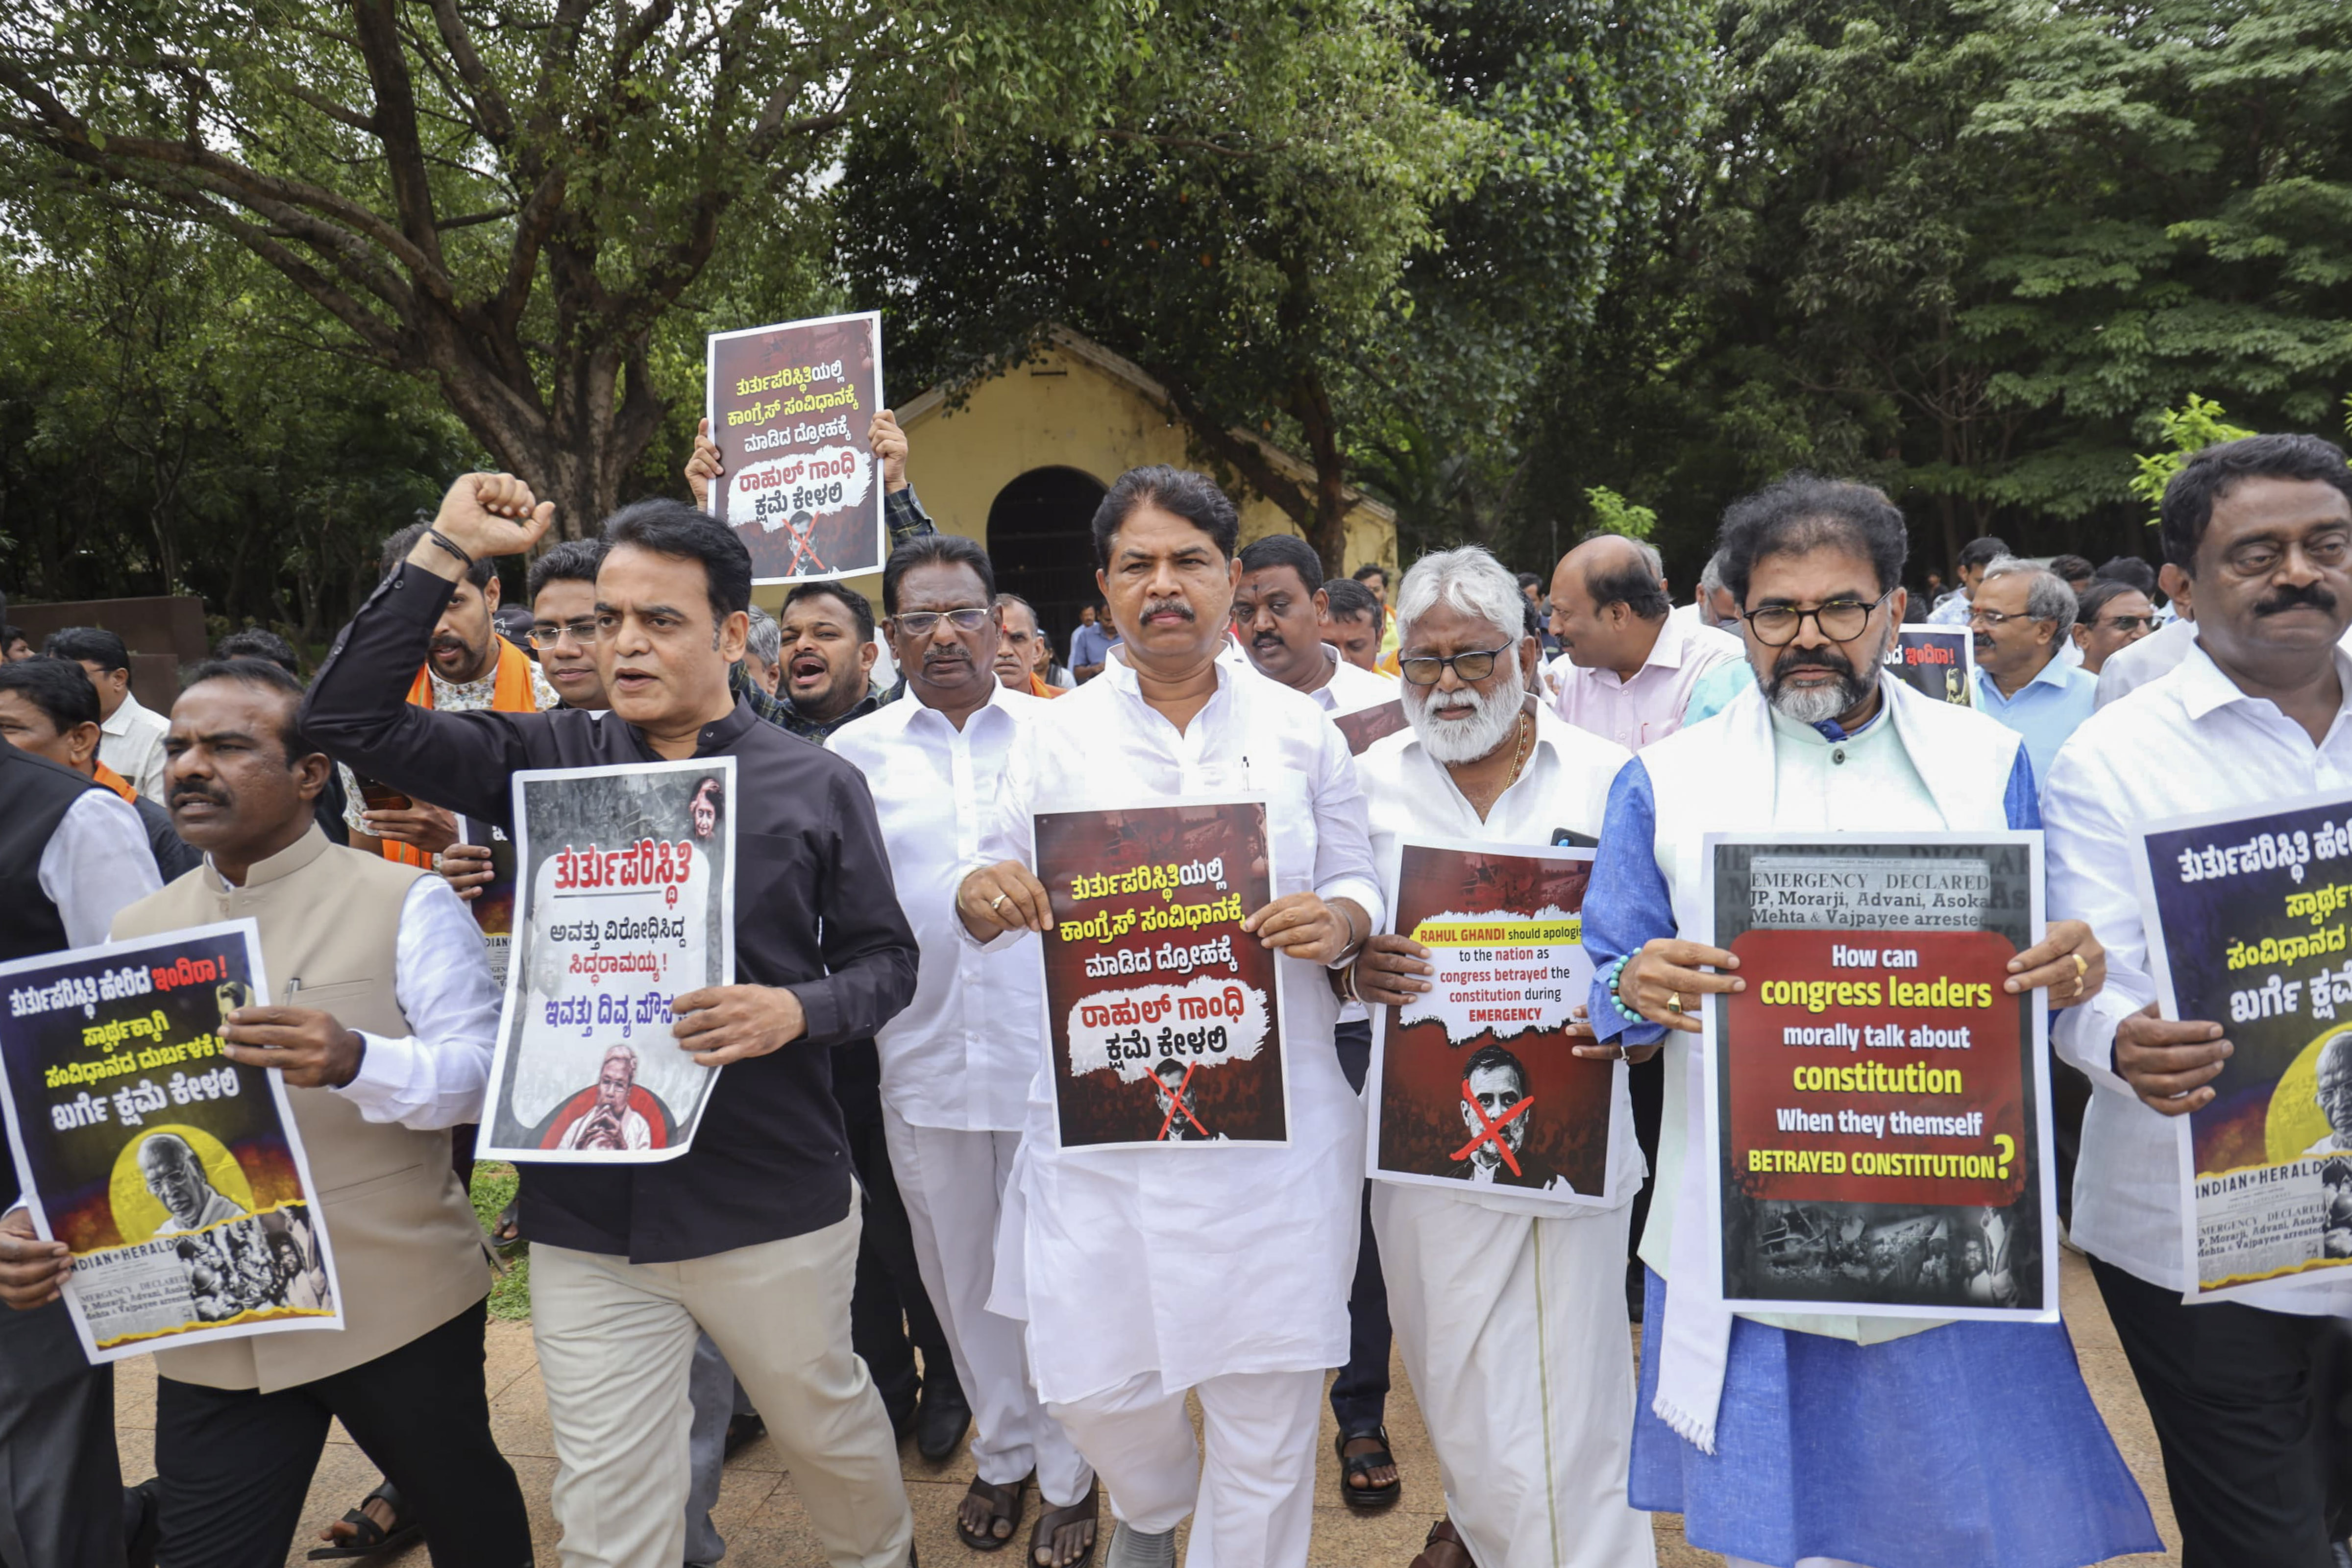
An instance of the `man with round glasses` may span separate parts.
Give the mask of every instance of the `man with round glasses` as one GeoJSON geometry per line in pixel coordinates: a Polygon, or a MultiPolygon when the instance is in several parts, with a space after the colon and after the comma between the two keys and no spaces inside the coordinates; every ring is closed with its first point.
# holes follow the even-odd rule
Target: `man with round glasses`
{"type": "MultiPolygon", "coordinates": [[[[1585,943],[1598,968],[1588,1012],[1601,1040],[1631,1047],[1665,1039],[1667,1095],[1654,1204],[1639,1247],[1647,1272],[1643,1356],[1630,1468],[1633,1507],[1684,1514],[1687,1540],[1740,1563],[1807,1560],[1903,1568],[1959,1561],[2054,1568],[2159,1548],[2146,1505],[2089,1398],[2063,1325],[1956,1322],[1813,1314],[1736,1319],[1723,1303],[1707,1214],[1698,999],[1745,988],[1734,954],[1685,938],[1710,928],[1705,834],[1981,831],[2040,826],[2035,779],[2020,735],[1968,709],[1927,699],[1882,669],[1883,656],[1906,612],[1905,520],[1884,494],[1862,485],[1798,475],[1733,504],[1722,523],[1723,579],[1740,605],[1757,683],[1713,719],[1658,742],[1625,765],[1612,787],[1586,908],[1585,943]]],[[[2104,983],[2105,954],[2083,921],[2060,921],[2009,964],[2008,993],[2047,987],[2058,1006],[2087,1001],[2104,983]]]]}

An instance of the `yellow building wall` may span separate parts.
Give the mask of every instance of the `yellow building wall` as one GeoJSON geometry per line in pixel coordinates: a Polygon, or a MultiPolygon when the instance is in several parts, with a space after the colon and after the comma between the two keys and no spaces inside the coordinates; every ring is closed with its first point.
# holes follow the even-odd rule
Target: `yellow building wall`
{"type": "MultiPolygon", "coordinates": [[[[1084,471],[1107,487],[1129,468],[1150,464],[1189,465],[1185,429],[1139,387],[1087,359],[1056,346],[1040,361],[1016,368],[976,386],[961,406],[951,410],[929,396],[899,405],[909,444],[908,477],[936,526],[987,544],[987,521],[995,499],[1006,484],[1031,469],[1060,466],[1084,471]]],[[[1326,566],[1343,574],[1368,560],[1382,563],[1394,575],[1398,563],[1394,521],[1374,507],[1360,504],[1349,516],[1347,560],[1326,566]]],[[[1234,492],[1244,543],[1276,532],[1300,533],[1282,510],[1251,489],[1234,492]]],[[[781,605],[786,587],[777,584],[757,590],[755,599],[772,611],[781,605]]],[[[878,574],[848,580],[877,604],[880,584],[878,574]]]]}

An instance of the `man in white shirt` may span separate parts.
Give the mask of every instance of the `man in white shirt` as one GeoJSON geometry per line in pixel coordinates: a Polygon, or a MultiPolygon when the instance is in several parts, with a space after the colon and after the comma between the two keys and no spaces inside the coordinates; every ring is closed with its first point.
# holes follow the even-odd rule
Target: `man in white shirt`
{"type": "Polygon", "coordinates": [[[1694,600],[1675,607],[1669,617],[1686,627],[1711,627],[1737,637],[1740,625],[1737,604],[1724,584],[1721,574],[1721,552],[1711,555],[1702,572],[1694,600]]]}
{"type": "Polygon", "coordinates": [[[1714,668],[1740,658],[1738,641],[1711,626],[1688,626],[1673,620],[1654,560],[1643,546],[1616,535],[1591,538],[1562,557],[1551,582],[1552,629],[1566,655],[1549,671],[1557,684],[1554,710],[1566,721],[1635,752],[1676,731],[1695,685],[1714,668]]]}
{"type": "Polygon", "coordinates": [[[2275,802],[2352,787],[2352,658],[2337,644],[2352,619],[2352,474],[2336,447],[2311,436],[2263,436],[2217,445],[2192,456],[2168,484],[2160,509],[2166,557],[2195,584],[2195,636],[2176,669],[2087,720],[2054,766],[2045,794],[2053,913],[2091,921],[2110,952],[2107,989],[2057,1020],[2053,1044],[2095,1082],[2076,1175],[2072,1237],[2087,1253],[2162,1444],[2185,1560],[2324,1568],[2342,1531],[2343,1479],[2327,1456],[2335,1395],[2326,1378],[2337,1320],[2352,1312],[2352,1283],[2339,1274],[2254,1285],[2231,1301],[2184,1305],[2178,1117],[2208,1103],[2228,1045],[2223,1022],[2158,1017],[2148,941],[2132,868],[2147,822],[2185,814],[2258,809],[2275,802]]]}
{"type": "Polygon", "coordinates": [[[126,646],[119,635],[98,627],[72,627],[55,633],[45,642],[45,655],[80,663],[98,691],[101,716],[99,760],[126,781],[140,795],[162,805],[166,719],[140,704],[131,689],[130,656],[126,646]]]}
{"type": "Polygon", "coordinates": [[[1229,793],[1264,794],[1276,869],[1273,901],[1244,921],[1285,967],[1281,1019],[1290,1141],[1285,1148],[1216,1143],[1072,1154],[1060,1149],[1050,1093],[1033,1093],[993,1305],[1024,1320],[1036,1388],[1105,1482],[1118,1520],[1108,1568],[1172,1564],[1176,1527],[1191,1513],[1190,1568],[1298,1568],[1307,1559],[1321,1379],[1348,1352],[1347,1290],[1360,1221],[1362,1121],[1332,1047],[1336,999],[1318,970],[1351,959],[1382,914],[1353,763],[1340,736],[1310,699],[1219,660],[1237,578],[1238,518],[1229,500],[1202,475],[1155,466],[1121,476],[1094,522],[1099,581],[1122,638],[1100,678],[1035,711],[1013,745],[996,818],[955,899],[961,925],[978,942],[1008,945],[1053,918],[1034,870],[1033,811],[1101,807],[1229,793]],[[1204,1466],[1185,1412],[1187,1392],[1199,1394],[1208,1430],[1204,1466]]]}
{"type": "Polygon", "coordinates": [[[1287,533],[1268,535],[1240,551],[1241,574],[1233,599],[1233,626],[1251,665],[1260,673],[1313,699],[1328,713],[1340,716],[1397,699],[1396,683],[1342,658],[1338,648],[1323,641],[1321,632],[1329,604],[1321,584],[1320,560],[1304,539],[1287,533]]]}
{"type": "MultiPolygon", "coordinates": [[[[1423,1557],[1435,1568],[1623,1568],[1654,1560],[1650,1522],[1626,1502],[1629,1439],[1623,1415],[1634,1393],[1625,1296],[1619,1285],[1632,1199],[1644,1176],[1622,1069],[1613,1091],[1616,1204],[1605,1209],[1567,1207],[1511,1188],[1496,1173],[1472,1173],[1473,1192],[1375,1181],[1371,1204],[1399,1343],[1436,1449],[1449,1518],[1433,1528],[1423,1557]]],[[[1489,553],[1474,546],[1424,557],[1404,577],[1398,598],[1403,700],[1412,729],[1376,742],[1360,759],[1376,861],[1384,873],[1399,838],[1481,841],[1538,847],[1599,833],[1611,782],[1628,757],[1622,747],[1565,725],[1529,696],[1539,649],[1523,631],[1513,579],[1489,553]]],[[[1428,985],[1428,952],[1404,937],[1375,935],[1354,968],[1353,985],[1368,1003],[1404,1005],[1428,985]]],[[[1522,1097],[1526,1069],[1489,1045],[1463,1067],[1473,1094],[1522,1097]]]]}
{"type": "MultiPolygon", "coordinates": [[[[1684,1514],[1686,1538],[1734,1563],[2000,1563],[2003,1568],[2062,1568],[2159,1546],[2147,1508],[2089,1397],[2063,1326],[1818,1314],[1742,1316],[1725,1306],[1708,1213],[1699,995],[1743,988],[1734,954],[1690,939],[1711,930],[1712,902],[1703,893],[1706,832],[1923,832],[2032,829],[2041,817],[2021,738],[1969,709],[1924,697],[1882,664],[1905,612],[1906,521],[1883,493],[1860,484],[1798,476],[1733,504],[1721,527],[1727,583],[1741,602],[1757,682],[1714,719],[1672,736],[1633,759],[1612,784],[1585,909],[1584,942],[1599,969],[1588,1010],[1601,1039],[1635,1046],[1667,1040],[1664,1111],[1654,1203],[1639,1247],[1648,1270],[1643,1361],[1628,1490],[1635,1507],[1684,1514]],[[1906,1433],[1900,1445],[1879,1439],[1891,1422],[1906,1433]]],[[[2083,924],[2068,921],[2010,962],[2010,992],[2053,986],[2061,1003],[2096,992],[2099,949],[2083,924]]]]}
{"type": "Polygon", "coordinates": [[[1982,579],[1986,566],[2011,553],[2005,542],[1990,535],[1975,538],[1961,547],[1956,562],[1960,586],[1933,607],[1926,621],[1931,625],[1967,626],[1975,591],[1982,579]]]}
{"type": "Polygon", "coordinates": [[[981,952],[958,932],[953,903],[955,874],[992,824],[1007,755],[1023,723],[1045,700],[1005,685],[993,671],[1003,623],[991,562],[979,544],[957,534],[918,534],[893,551],[883,572],[884,626],[908,682],[907,696],[835,731],[829,746],[866,775],[902,906],[922,954],[914,996],[877,1034],[883,1126],[925,1289],[940,1318],[971,1414],[975,1480],[959,1507],[957,1531],[974,1550],[991,1551],[1013,1535],[1022,1518],[1024,1479],[1034,1472],[1045,1510],[1027,1546],[1034,1568],[1066,1568],[1093,1549],[1097,1505],[1092,1472],[1033,1389],[1018,1322],[988,1311],[1001,1216],[1041,1055],[1042,977],[1036,943],[1024,936],[1000,952],[981,952]]]}

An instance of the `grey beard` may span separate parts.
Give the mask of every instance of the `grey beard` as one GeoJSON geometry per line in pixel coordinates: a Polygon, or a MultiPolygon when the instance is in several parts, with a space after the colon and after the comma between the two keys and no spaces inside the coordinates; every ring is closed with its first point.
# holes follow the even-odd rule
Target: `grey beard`
{"type": "Polygon", "coordinates": [[[1518,721],[1526,692],[1523,676],[1516,657],[1507,656],[1506,665],[1498,665],[1502,684],[1490,694],[1470,688],[1465,692],[1475,715],[1468,721],[1437,721],[1427,717],[1437,689],[1407,686],[1404,694],[1406,710],[1416,736],[1433,759],[1444,764],[1463,764],[1481,760],[1502,745],[1518,721]]]}
{"type": "Polygon", "coordinates": [[[1834,719],[1860,702],[1862,694],[1854,689],[1853,680],[1842,676],[1833,686],[1784,687],[1776,682],[1769,700],[1776,710],[1792,721],[1811,727],[1834,719]]]}

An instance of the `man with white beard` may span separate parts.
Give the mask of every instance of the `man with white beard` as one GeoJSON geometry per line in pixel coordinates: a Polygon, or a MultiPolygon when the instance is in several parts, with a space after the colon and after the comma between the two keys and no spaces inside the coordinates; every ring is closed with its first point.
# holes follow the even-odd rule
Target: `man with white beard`
{"type": "MultiPolygon", "coordinates": [[[[1588,1007],[1599,1037],[1632,1046],[1668,1038],[1667,1094],[1655,1199],[1639,1248],[1649,1270],[1630,1492],[1634,1507],[1684,1514],[1686,1539],[1741,1563],[1921,1568],[1997,1563],[2004,1568],[2061,1568],[2159,1547],[2146,1505],[2088,1396],[2063,1323],[1951,1322],[1821,1314],[1734,1318],[1724,1306],[1706,1214],[1699,1014],[1687,1002],[1745,988],[1734,954],[1685,938],[1710,930],[1702,887],[1706,832],[1981,831],[2039,826],[2036,784],[2016,733],[1969,710],[1929,700],[1883,672],[1881,659],[1905,613],[1905,521],[1882,493],[1859,485],[1798,475],[1732,505],[1719,532],[1725,584],[1740,605],[1757,682],[1714,721],[1679,731],[1629,763],[1612,786],[1586,907],[1585,941],[1599,968],[1588,1007]]],[[[2051,986],[2053,1005],[2078,1004],[2099,990],[2105,954],[2082,921],[2060,921],[2009,964],[2008,994],[2051,986]]]]}
{"type": "MultiPolygon", "coordinates": [[[[1418,1564],[1433,1568],[1624,1568],[1654,1561],[1651,1524],[1627,1503],[1632,1362],[1622,1275],[1632,1198],[1644,1176],[1622,1069],[1612,1092],[1614,1206],[1569,1208],[1520,1188],[1472,1182],[1456,1190],[1375,1181],[1371,1206],[1398,1342],[1436,1450],[1449,1516],[1433,1526],[1418,1564]]],[[[1601,827],[1610,784],[1630,755],[1622,746],[1569,725],[1528,695],[1540,648],[1525,632],[1517,582],[1489,553],[1474,546],[1423,557],[1404,578],[1398,600],[1402,699],[1412,729],[1378,742],[1360,760],[1376,864],[1389,876],[1399,838],[1472,840],[1542,849],[1568,832],[1589,840],[1601,827]]],[[[1430,988],[1428,950],[1402,936],[1374,936],[1352,970],[1352,986],[1366,1002],[1403,1006],[1430,988]]],[[[1617,1057],[1583,1030],[1579,1055],[1617,1057]]]]}

